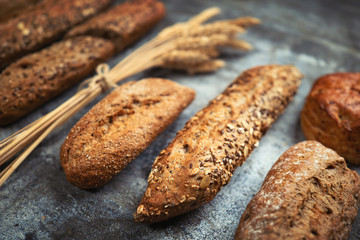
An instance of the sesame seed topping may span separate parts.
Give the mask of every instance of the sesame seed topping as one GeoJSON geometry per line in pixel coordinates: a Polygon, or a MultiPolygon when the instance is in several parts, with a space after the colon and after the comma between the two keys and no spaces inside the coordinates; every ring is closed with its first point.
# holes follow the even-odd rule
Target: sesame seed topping
{"type": "Polygon", "coordinates": [[[151,197],[151,190],[152,189],[148,188],[145,193],[145,196],[149,198],[151,197]]]}
{"type": "Polygon", "coordinates": [[[248,155],[249,150],[248,146],[245,146],[244,149],[244,157],[246,158],[248,155]]]}
{"type": "Polygon", "coordinates": [[[210,185],[211,177],[208,175],[207,175],[201,180],[200,185],[200,189],[205,189],[210,185]]]}
{"type": "Polygon", "coordinates": [[[180,203],[182,203],[186,201],[186,197],[187,196],[183,195],[180,200],[180,203]]]}
{"type": "Polygon", "coordinates": [[[196,167],[195,170],[194,168],[190,174],[190,176],[195,176],[199,171],[198,167],[197,169],[196,167]]]}
{"type": "Polygon", "coordinates": [[[139,214],[139,215],[143,212],[144,206],[142,205],[140,205],[137,210],[137,214],[139,214]]]}

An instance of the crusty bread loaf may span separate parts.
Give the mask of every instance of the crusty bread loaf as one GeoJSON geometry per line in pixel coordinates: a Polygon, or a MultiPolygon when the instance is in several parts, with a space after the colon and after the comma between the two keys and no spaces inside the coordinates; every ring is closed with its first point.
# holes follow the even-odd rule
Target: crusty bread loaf
{"type": "Polygon", "coordinates": [[[360,164],[360,73],[333,73],[322,77],[317,80],[313,86],[307,98],[301,114],[301,123],[302,129],[307,139],[316,140],[328,147],[334,150],[352,164],[360,164]]]}
{"type": "Polygon", "coordinates": [[[137,157],[168,125],[176,119],[183,109],[189,105],[195,96],[195,92],[191,89],[165,79],[149,79],[136,82],[129,82],[118,87],[90,110],[71,130],[61,148],[60,159],[68,181],[77,186],[85,189],[101,187],[105,184],[131,161],[137,157]]]}
{"type": "Polygon", "coordinates": [[[103,38],[111,40],[115,47],[117,52],[121,50],[137,39],[145,33],[165,16],[165,8],[163,4],[156,0],[136,0],[131,2],[127,2],[114,6],[109,10],[95,17],[76,27],[69,32],[68,31],[67,37],[71,37],[81,35],[89,35],[103,38]]]}
{"type": "Polygon", "coordinates": [[[205,108],[190,119],[169,145],[156,159],[148,179],[148,186],[144,196],[134,216],[136,221],[158,222],[194,209],[214,198],[221,188],[228,183],[235,169],[244,162],[253,149],[258,143],[261,137],[290,102],[295,94],[300,83],[301,75],[297,68],[290,66],[271,65],[252,68],[244,72],[221,94],[205,108]]]}
{"type": "Polygon", "coordinates": [[[336,152],[315,141],[306,141],[295,145],[286,151],[273,166],[266,177],[260,190],[249,203],[240,221],[235,238],[240,240],[275,239],[348,239],[352,222],[356,219],[360,196],[360,177],[356,172],[347,168],[346,163],[336,152]]]}
{"type": "Polygon", "coordinates": [[[73,26],[81,22],[94,15],[107,6],[112,0],[63,0],[60,2],[56,0],[44,0],[31,9],[31,11],[24,13],[0,26],[0,68],[23,56],[28,53],[35,51],[49,44],[60,37],[73,26]]]}
{"type": "Polygon", "coordinates": [[[98,64],[105,61],[113,55],[114,49],[113,45],[110,41],[98,38],[88,36],[86,37],[79,37],[62,41],[40,51],[26,56],[15,62],[6,68],[0,75],[0,126],[8,124],[18,119],[59,94],[91,73],[98,64]]]}

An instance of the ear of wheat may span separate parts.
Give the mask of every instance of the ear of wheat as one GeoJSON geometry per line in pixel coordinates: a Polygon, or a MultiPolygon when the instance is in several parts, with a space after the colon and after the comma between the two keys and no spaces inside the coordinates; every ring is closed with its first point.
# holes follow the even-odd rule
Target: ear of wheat
{"type": "Polygon", "coordinates": [[[224,20],[205,24],[203,23],[220,12],[219,8],[214,7],[206,10],[194,17],[187,22],[179,23],[166,28],[162,31],[153,39],[135,51],[120,62],[110,70],[106,64],[99,65],[97,69],[97,75],[87,80],[82,84],[82,88],[72,97],[53,111],[12,135],[0,142],[0,166],[11,159],[20,152],[19,156],[8,165],[0,174],[0,187],[6,180],[46,136],[52,132],[55,128],[60,126],[81,109],[103,92],[108,91],[111,87],[115,87],[117,83],[126,78],[150,68],[155,67],[184,70],[191,74],[205,72],[211,72],[217,70],[225,65],[224,61],[215,58],[219,56],[219,47],[230,47],[245,50],[249,50],[252,48],[250,44],[242,40],[237,39],[237,35],[244,32],[247,27],[260,23],[259,19],[251,17],[246,17],[230,20],[224,20]]]}

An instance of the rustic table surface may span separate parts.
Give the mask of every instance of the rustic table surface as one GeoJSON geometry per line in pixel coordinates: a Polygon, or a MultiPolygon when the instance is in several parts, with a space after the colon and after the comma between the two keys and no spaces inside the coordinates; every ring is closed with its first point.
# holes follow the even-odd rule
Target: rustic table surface
{"type": "MultiPolygon", "coordinates": [[[[251,42],[254,46],[254,50],[247,53],[225,51],[222,57],[227,63],[226,67],[214,74],[193,75],[156,69],[134,76],[132,80],[147,77],[164,77],[194,88],[197,93],[196,99],[167,130],[160,135],[145,151],[108,184],[104,187],[91,191],[81,190],[68,183],[59,163],[59,149],[70,129],[91,106],[84,109],[63,126],[51,134],[24,162],[0,189],[0,239],[232,239],[241,216],[247,204],[260,187],[269,169],[282,153],[291,146],[305,139],[299,124],[299,115],[306,96],[314,80],[323,74],[341,71],[360,71],[360,2],[355,0],[351,1],[319,0],[279,0],[275,1],[263,0],[246,0],[208,1],[196,0],[176,1],[166,0],[167,16],[154,30],[108,63],[112,66],[136,48],[153,37],[162,28],[178,21],[184,21],[208,7],[218,6],[223,10],[219,18],[233,18],[250,15],[262,19],[263,24],[252,28],[241,37],[251,42]],[[224,89],[239,74],[250,67],[272,63],[285,64],[293,64],[299,68],[305,76],[294,101],[263,138],[259,146],[241,167],[237,169],[231,181],[210,203],[191,212],[162,223],[150,225],[135,223],[132,216],[146,189],[148,175],[155,157],[167,145],[188,119],[224,89]]],[[[76,86],[67,92],[13,125],[0,129],[0,140],[55,108],[76,92],[76,86]]],[[[353,226],[350,239],[360,239],[360,213],[353,226]]],[[[360,173],[360,167],[349,167],[360,173]]]]}

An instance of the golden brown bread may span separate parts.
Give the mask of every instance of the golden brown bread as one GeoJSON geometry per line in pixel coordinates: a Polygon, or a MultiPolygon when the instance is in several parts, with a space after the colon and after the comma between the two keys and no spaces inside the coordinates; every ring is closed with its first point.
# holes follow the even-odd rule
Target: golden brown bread
{"type": "Polygon", "coordinates": [[[160,20],[165,16],[165,8],[163,4],[156,0],[136,0],[131,2],[127,2],[114,6],[109,10],[97,16],[74,28],[68,32],[67,37],[71,37],[81,35],[89,35],[106,39],[111,40],[115,46],[116,52],[120,51],[143,35],[160,20]]]}
{"type": "Polygon", "coordinates": [[[113,45],[110,41],[98,38],[88,36],[86,37],[79,37],[58,42],[43,50],[26,56],[20,59],[9,66],[0,74],[0,126],[8,124],[20,118],[61,93],[93,72],[94,68],[100,63],[104,62],[112,56],[114,51],[113,45]]]}
{"type": "Polygon", "coordinates": [[[332,150],[315,141],[306,141],[297,144],[286,151],[277,161],[269,172],[260,190],[250,202],[241,218],[235,237],[240,240],[276,239],[348,239],[352,222],[356,219],[360,198],[360,177],[356,172],[347,168],[345,160],[332,150]]]}
{"type": "Polygon", "coordinates": [[[322,77],[317,80],[313,86],[307,98],[301,114],[301,125],[306,138],[312,140],[316,140],[328,147],[334,150],[352,164],[360,164],[360,73],[333,73],[322,77]]]}
{"type": "Polygon", "coordinates": [[[170,123],[174,121],[177,117],[191,102],[195,96],[195,92],[191,89],[165,79],[148,79],[136,82],[129,82],[118,87],[90,110],[71,130],[61,148],[60,159],[68,181],[77,186],[85,189],[101,187],[105,184],[131,161],[137,157],[170,123]]]}
{"type": "Polygon", "coordinates": [[[228,183],[235,169],[244,162],[253,149],[258,143],[261,137],[290,102],[295,94],[300,83],[301,74],[294,66],[269,65],[253,68],[244,72],[221,94],[217,97],[205,108],[192,117],[164,151],[156,158],[149,176],[147,189],[134,217],[136,221],[157,222],[182,214],[198,207],[214,198],[221,188],[228,183]]]}
{"type": "Polygon", "coordinates": [[[62,0],[60,4],[58,0],[45,0],[30,9],[31,10],[14,18],[0,26],[0,68],[5,66],[28,53],[35,51],[51,43],[59,38],[72,27],[77,24],[96,14],[107,6],[112,0],[62,0]]]}

